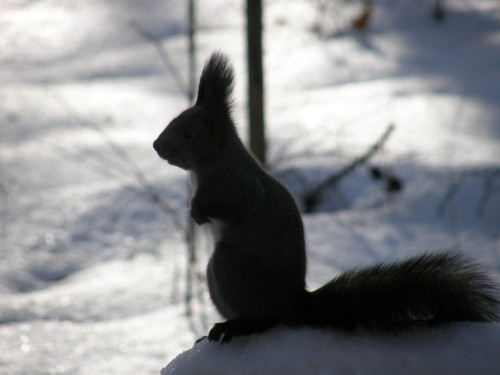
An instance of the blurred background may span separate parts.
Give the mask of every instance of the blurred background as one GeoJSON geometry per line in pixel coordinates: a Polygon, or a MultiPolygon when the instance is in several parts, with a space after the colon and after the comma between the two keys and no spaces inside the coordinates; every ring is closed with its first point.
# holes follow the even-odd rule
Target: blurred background
{"type": "Polygon", "coordinates": [[[303,212],[309,251],[308,285],[312,290],[347,268],[398,259],[428,251],[457,250],[483,263],[498,278],[500,267],[500,4],[498,0],[291,0],[263,1],[261,18],[241,0],[177,1],[3,0],[0,11],[0,374],[155,374],[219,319],[205,291],[204,268],[211,251],[211,238],[202,227],[195,230],[186,215],[189,190],[186,173],[161,161],[152,148],[152,143],[169,121],[192,103],[200,70],[212,51],[221,50],[233,61],[237,77],[234,117],[243,140],[252,146],[271,172],[290,188],[303,212]],[[249,84],[260,86],[262,116],[248,100],[249,84]],[[248,50],[249,40],[262,40],[262,50],[248,50]],[[263,34],[257,32],[260,18],[263,34]],[[257,27],[246,32],[253,21],[257,27]]]}

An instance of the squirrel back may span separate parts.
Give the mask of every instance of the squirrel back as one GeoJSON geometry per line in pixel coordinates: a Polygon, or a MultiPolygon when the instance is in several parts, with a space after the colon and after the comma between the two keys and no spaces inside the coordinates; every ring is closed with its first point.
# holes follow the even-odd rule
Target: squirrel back
{"type": "Polygon", "coordinates": [[[449,253],[424,255],[399,263],[377,265],[359,270],[344,272],[316,291],[308,292],[305,285],[306,267],[306,249],[302,219],[293,197],[283,185],[264,170],[245,148],[238,136],[231,113],[234,73],[228,60],[222,53],[214,53],[205,65],[200,79],[197,101],[173,120],[152,144],[160,156],[171,164],[189,171],[195,188],[190,207],[190,215],[198,225],[208,224],[213,230],[215,247],[207,268],[207,279],[210,296],[216,308],[227,321],[215,325],[209,333],[209,339],[227,342],[234,336],[261,332],[278,324],[307,325],[340,329],[351,331],[359,328],[387,332],[400,332],[420,326],[427,326],[456,321],[498,321],[498,302],[496,285],[475,265],[459,255],[449,253]]]}

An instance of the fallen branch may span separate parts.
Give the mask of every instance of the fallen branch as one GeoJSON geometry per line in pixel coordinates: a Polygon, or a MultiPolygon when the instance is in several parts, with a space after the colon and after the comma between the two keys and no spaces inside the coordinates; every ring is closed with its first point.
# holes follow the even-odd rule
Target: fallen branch
{"type": "Polygon", "coordinates": [[[325,189],[335,185],[343,178],[351,173],[358,167],[366,163],[383,145],[387,140],[393,131],[395,127],[391,124],[385,131],[377,142],[370,147],[365,153],[354,160],[339,171],[332,175],[313,189],[304,194],[303,199],[306,214],[307,213],[313,212],[317,204],[320,202],[322,193],[325,189]]]}

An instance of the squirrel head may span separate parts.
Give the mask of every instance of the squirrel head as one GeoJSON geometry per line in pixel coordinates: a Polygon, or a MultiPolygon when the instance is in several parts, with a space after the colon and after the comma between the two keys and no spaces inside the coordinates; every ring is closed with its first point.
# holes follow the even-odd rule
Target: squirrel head
{"type": "Polygon", "coordinates": [[[234,125],[231,117],[232,101],[231,97],[234,84],[234,76],[233,69],[226,56],[219,52],[214,52],[205,65],[200,78],[196,103],[172,120],[154,142],[153,146],[160,157],[166,160],[171,164],[187,170],[193,170],[211,161],[224,147],[230,137],[229,133],[235,132],[234,125]]]}

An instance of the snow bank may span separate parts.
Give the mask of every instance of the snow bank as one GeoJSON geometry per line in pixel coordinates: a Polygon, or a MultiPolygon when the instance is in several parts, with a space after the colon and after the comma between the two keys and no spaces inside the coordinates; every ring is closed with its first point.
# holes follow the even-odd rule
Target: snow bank
{"type": "Polygon", "coordinates": [[[306,328],[298,329],[278,328],[263,334],[237,339],[226,345],[204,341],[182,353],[161,370],[161,375],[206,374],[236,374],[240,375],[251,374],[330,374],[483,374],[500,374],[500,324],[458,323],[445,328],[421,332],[398,337],[363,334],[351,335],[306,328]]]}

